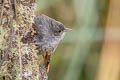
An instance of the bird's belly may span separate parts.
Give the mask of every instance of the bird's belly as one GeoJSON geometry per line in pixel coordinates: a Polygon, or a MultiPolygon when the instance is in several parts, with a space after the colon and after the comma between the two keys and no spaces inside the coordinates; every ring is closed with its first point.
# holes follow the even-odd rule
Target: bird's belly
{"type": "Polygon", "coordinates": [[[37,47],[37,51],[38,49],[40,54],[47,53],[49,54],[54,52],[55,51],[58,44],[56,41],[52,42],[46,41],[48,42],[43,42],[38,44],[37,47]]]}
{"type": "Polygon", "coordinates": [[[39,54],[48,53],[48,54],[52,53],[56,50],[57,46],[61,40],[58,36],[57,38],[51,37],[43,37],[41,41],[36,41],[36,43],[35,43],[37,47],[37,50],[39,50],[39,54]]]}

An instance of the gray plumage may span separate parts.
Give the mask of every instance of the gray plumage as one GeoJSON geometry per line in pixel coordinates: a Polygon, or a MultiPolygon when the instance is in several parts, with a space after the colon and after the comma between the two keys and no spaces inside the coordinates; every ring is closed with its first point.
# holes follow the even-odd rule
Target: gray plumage
{"type": "Polygon", "coordinates": [[[41,15],[35,17],[35,24],[37,32],[37,34],[34,38],[34,42],[37,47],[37,51],[38,49],[40,54],[45,53],[49,54],[54,52],[57,47],[57,46],[59,43],[63,38],[65,34],[65,31],[66,29],[62,23],[51,18],[45,15],[41,14],[41,15]]]}

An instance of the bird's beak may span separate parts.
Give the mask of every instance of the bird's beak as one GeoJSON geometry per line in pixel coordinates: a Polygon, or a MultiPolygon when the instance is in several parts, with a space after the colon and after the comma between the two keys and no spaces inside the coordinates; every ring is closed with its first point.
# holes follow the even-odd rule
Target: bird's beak
{"type": "Polygon", "coordinates": [[[65,32],[73,30],[69,28],[65,28],[64,32],[65,30],[65,32]]]}

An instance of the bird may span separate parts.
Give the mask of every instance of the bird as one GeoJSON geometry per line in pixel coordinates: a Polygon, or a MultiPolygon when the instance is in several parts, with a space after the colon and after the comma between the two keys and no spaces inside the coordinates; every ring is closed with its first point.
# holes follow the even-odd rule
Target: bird
{"type": "MultiPolygon", "coordinates": [[[[47,73],[49,72],[50,62],[51,54],[54,53],[57,47],[60,42],[64,37],[66,32],[69,31],[73,30],[69,28],[66,28],[64,25],[64,24],[58,21],[43,14],[39,14],[41,15],[36,15],[34,19],[34,29],[36,32],[32,38],[32,42],[35,44],[36,48],[37,51],[38,49],[38,55],[42,55],[44,63],[45,68],[47,73]]],[[[27,40],[29,37],[26,38],[26,39],[27,40]]]]}

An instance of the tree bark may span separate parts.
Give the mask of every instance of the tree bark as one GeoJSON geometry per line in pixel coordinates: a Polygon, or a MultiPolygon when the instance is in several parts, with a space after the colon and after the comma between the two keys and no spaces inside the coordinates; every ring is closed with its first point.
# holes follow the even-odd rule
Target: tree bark
{"type": "Polygon", "coordinates": [[[35,31],[33,30],[34,18],[35,15],[34,12],[36,5],[35,0],[1,0],[0,3],[0,80],[47,80],[48,78],[45,70],[39,63],[39,59],[37,55],[37,51],[35,49],[35,45],[31,43],[27,44],[24,44],[21,40],[24,36],[30,32],[31,35],[34,35],[35,31]]]}

